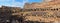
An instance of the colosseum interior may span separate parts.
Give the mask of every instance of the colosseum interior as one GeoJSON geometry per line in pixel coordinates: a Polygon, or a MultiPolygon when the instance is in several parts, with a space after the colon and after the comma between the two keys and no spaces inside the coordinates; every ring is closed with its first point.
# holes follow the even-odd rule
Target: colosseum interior
{"type": "Polygon", "coordinates": [[[44,1],[46,2],[38,3],[35,2],[30,4],[29,3],[25,3],[24,8],[23,9],[19,7],[15,7],[3,6],[0,7],[0,23],[60,23],[60,0],[54,0],[50,1],[50,0],[48,2],[44,1]]]}

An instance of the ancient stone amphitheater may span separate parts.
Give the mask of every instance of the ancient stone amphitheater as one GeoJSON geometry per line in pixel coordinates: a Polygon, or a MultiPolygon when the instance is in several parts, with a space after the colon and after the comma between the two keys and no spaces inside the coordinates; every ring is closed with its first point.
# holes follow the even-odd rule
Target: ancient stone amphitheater
{"type": "Polygon", "coordinates": [[[40,3],[30,3],[32,4],[27,3],[25,4],[23,9],[22,9],[19,7],[12,7],[4,6],[0,7],[0,23],[60,23],[60,0],[53,0],[46,2],[47,1],[40,3]]]}

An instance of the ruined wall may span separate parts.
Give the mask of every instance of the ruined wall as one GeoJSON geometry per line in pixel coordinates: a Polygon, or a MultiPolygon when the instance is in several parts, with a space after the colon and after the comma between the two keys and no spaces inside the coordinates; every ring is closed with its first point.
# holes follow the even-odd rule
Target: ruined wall
{"type": "Polygon", "coordinates": [[[35,10],[35,11],[27,11],[23,13],[26,13],[26,14],[23,15],[26,15],[27,14],[27,15],[29,15],[29,16],[27,16],[25,17],[26,20],[30,20],[30,21],[43,21],[43,22],[50,22],[50,21],[54,23],[56,22],[56,23],[59,23],[60,21],[59,19],[60,19],[59,17],[60,17],[60,13],[59,12],[60,12],[60,0],[52,0],[52,1],[48,0],[48,1],[46,0],[47,2],[43,2],[43,3],[31,3],[31,4],[25,5],[24,9],[28,9],[29,10],[29,9],[32,9],[35,10]],[[48,10],[47,11],[46,10],[45,11],[43,10],[41,14],[39,13],[38,12],[41,12],[41,10],[38,11],[36,11],[36,9],[38,9],[38,8],[44,8],[44,9],[47,9],[48,8],[48,10]],[[49,12],[45,16],[43,12],[49,12]],[[26,12],[28,12],[28,13],[26,13],[26,12]],[[37,12],[37,14],[35,14],[37,12]],[[29,13],[31,14],[29,15],[29,13]],[[30,16],[30,15],[32,15],[30,16]],[[43,16],[41,17],[41,16],[43,16]],[[54,9],[54,10],[53,9],[54,9]],[[56,10],[55,9],[56,9],[56,10]],[[54,11],[55,10],[55,11],[54,11]],[[43,14],[42,13],[43,13],[43,14]],[[39,14],[40,14],[40,15],[39,14]],[[41,14],[42,14],[42,15],[41,14]],[[44,17],[44,18],[43,18],[44,17]],[[27,19],[26,19],[27,18],[27,19]]]}
{"type": "Polygon", "coordinates": [[[60,0],[52,0],[52,1],[40,3],[35,3],[27,4],[23,7],[26,8],[60,8],[60,0]]]}
{"type": "MultiPolygon", "coordinates": [[[[43,3],[32,3],[32,4],[27,3],[25,4],[23,9],[16,8],[15,7],[10,10],[12,11],[12,15],[14,20],[16,19],[19,20],[21,22],[22,19],[21,19],[21,15],[23,17],[23,21],[33,21],[34,22],[34,21],[38,21],[38,22],[54,22],[54,23],[57,23],[60,22],[60,2],[59,2],[60,0],[53,0],[48,2],[43,2],[43,3]],[[15,19],[14,19],[15,18],[15,19]]],[[[6,8],[4,7],[3,9],[5,8],[6,9],[7,7],[6,8]]],[[[4,9],[3,12],[4,12],[4,9]]],[[[9,8],[9,7],[8,7],[9,8]]],[[[5,10],[6,11],[6,10],[5,10]]],[[[1,11],[0,12],[1,12],[1,11]]],[[[5,14],[5,13],[4,13],[5,14]]]]}

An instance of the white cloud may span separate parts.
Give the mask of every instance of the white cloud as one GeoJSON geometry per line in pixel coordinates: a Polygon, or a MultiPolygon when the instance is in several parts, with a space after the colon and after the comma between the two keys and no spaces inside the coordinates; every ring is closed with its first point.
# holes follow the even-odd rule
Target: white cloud
{"type": "Polygon", "coordinates": [[[24,4],[28,2],[28,0],[24,0],[23,3],[24,4]]]}
{"type": "Polygon", "coordinates": [[[2,2],[7,1],[11,1],[9,0],[0,0],[2,2]]]}
{"type": "Polygon", "coordinates": [[[17,2],[14,0],[0,0],[0,5],[1,3],[0,7],[1,5],[10,6],[15,7],[13,6],[19,7],[23,7],[26,2],[28,2],[28,0],[23,0],[23,2],[17,2]]]}
{"type": "Polygon", "coordinates": [[[23,7],[26,2],[28,2],[28,0],[23,0],[23,2],[17,2],[14,0],[13,0],[12,5],[13,6],[15,6],[20,7],[18,6],[23,7]]]}

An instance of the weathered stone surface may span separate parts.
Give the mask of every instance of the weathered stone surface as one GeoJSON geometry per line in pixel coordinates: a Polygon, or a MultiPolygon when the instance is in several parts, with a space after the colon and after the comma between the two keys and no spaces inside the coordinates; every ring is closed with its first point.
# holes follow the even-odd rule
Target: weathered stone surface
{"type": "MultiPolygon", "coordinates": [[[[60,0],[53,0],[51,1],[49,0],[47,2],[43,2],[43,3],[32,3],[32,4],[27,3],[25,4],[23,9],[21,9],[16,7],[13,7],[11,8],[11,7],[6,7],[6,6],[3,6],[0,8],[0,12],[2,12],[0,13],[0,17],[1,19],[0,20],[2,19],[2,20],[4,20],[3,22],[6,21],[7,19],[11,19],[12,20],[12,23],[14,21],[16,22],[16,20],[21,23],[26,22],[26,21],[38,21],[38,22],[43,22],[44,23],[45,22],[59,23],[60,22],[60,0]],[[10,18],[10,13],[11,13],[11,18],[10,18]],[[40,8],[42,8],[40,9],[40,8]],[[2,15],[3,15],[3,16],[2,15]],[[8,16],[9,15],[9,16],[8,16]],[[2,18],[3,18],[3,19],[2,18]],[[5,20],[4,19],[5,19],[5,20]]],[[[29,22],[27,22],[27,23],[29,23],[29,22]]],[[[33,23],[33,22],[30,22],[33,23]]],[[[0,21],[1,22],[1,21],[0,21]]]]}
{"type": "Polygon", "coordinates": [[[52,1],[40,3],[33,3],[29,4],[29,3],[24,6],[24,8],[60,8],[60,0],[52,0],[52,1]]]}

